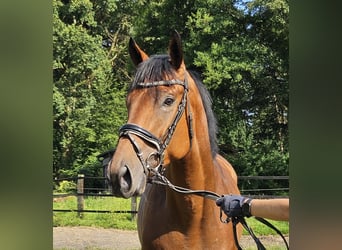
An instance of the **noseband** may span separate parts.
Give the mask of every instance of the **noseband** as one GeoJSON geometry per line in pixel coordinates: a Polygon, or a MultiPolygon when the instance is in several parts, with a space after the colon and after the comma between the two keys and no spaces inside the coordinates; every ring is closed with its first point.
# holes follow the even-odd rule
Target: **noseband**
{"type": "Polygon", "coordinates": [[[180,85],[184,87],[183,95],[180,103],[179,103],[177,112],[171,124],[168,128],[164,136],[159,139],[151,133],[145,129],[135,124],[129,123],[122,126],[119,131],[119,137],[127,137],[130,141],[143,167],[144,172],[146,176],[151,168],[156,169],[163,165],[164,155],[165,150],[169,144],[178,123],[186,108],[187,103],[188,105],[188,114],[187,119],[189,132],[190,144],[191,148],[192,134],[192,119],[189,102],[187,101],[188,87],[187,74],[183,82],[177,79],[158,81],[150,82],[146,83],[142,82],[137,84],[138,87],[145,88],[163,86],[180,85]],[[138,144],[132,135],[138,136],[147,143],[153,145],[156,149],[156,151],[152,153],[144,160],[142,152],[138,144]]]}

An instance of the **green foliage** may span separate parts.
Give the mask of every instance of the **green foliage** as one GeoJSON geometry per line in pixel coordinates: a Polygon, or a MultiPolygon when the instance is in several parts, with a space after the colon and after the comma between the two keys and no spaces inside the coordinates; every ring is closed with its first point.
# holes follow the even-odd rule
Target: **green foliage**
{"type": "Polygon", "coordinates": [[[54,30],[53,36],[54,50],[53,73],[54,81],[53,91],[54,105],[54,174],[70,176],[82,172],[96,173],[96,155],[115,146],[118,128],[125,122],[126,115],[125,104],[125,86],[131,79],[132,66],[128,58],[127,47],[129,35],[133,36],[148,54],[165,53],[171,29],[177,29],[182,35],[186,66],[190,69],[194,69],[202,75],[203,81],[212,95],[214,110],[218,119],[220,148],[237,171],[238,175],[287,175],[289,158],[288,141],[289,90],[288,79],[289,4],[287,0],[255,0],[251,1],[229,0],[151,1],[97,1],[93,0],[69,1],[53,0],[54,30]]]}
{"type": "Polygon", "coordinates": [[[228,155],[228,159],[232,162],[239,175],[288,175],[288,32],[288,2],[280,0],[273,1],[227,1],[211,1],[207,4],[198,0],[199,8],[189,18],[187,23],[190,36],[186,43],[186,51],[193,51],[193,62],[195,67],[202,72],[204,81],[210,91],[214,101],[213,105],[219,122],[219,138],[220,148],[228,155]]]}
{"type": "Polygon", "coordinates": [[[135,8],[139,9],[139,12],[133,16],[133,21],[134,25],[132,29],[132,34],[137,40],[141,46],[149,54],[155,54],[160,53],[164,54],[166,51],[170,36],[171,31],[175,29],[181,32],[183,39],[187,37],[186,32],[186,22],[192,11],[194,11],[194,3],[197,1],[191,0],[186,1],[180,0],[162,0],[160,1],[136,1],[136,5],[135,8]]]}
{"type": "Polygon", "coordinates": [[[76,191],[76,184],[74,182],[70,181],[62,180],[64,181],[59,182],[59,183],[56,188],[55,191],[57,193],[75,193],[76,191]]]}
{"type": "MultiPolygon", "coordinates": [[[[96,155],[114,147],[117,139],[117,130],[126,117],[125,102],[125,82],[129,81],[127,74],[121,75],[123,68],[117,71],[115,66],[122,63],[125,54],[118,44],[126,43],[128,38],[122,28],[118,31],[121,35],[116,34],[115,38],[105,31],[110,29],[102,20],[98,21],[99,15],[99,3],[87,0],[64,2],[57,0],[53,0],[54,14],[54,27],[53,37],[54,47],[53,76],[54,80],[53,93],[53,105],[54,119],[53,123],[54,133],[54,175],[59,176],[74,176],[87,166],[91,166],[97,163],[96,155]],[[110,41],[114,49],[103,46],[104,41],[110,41]]],[[[108,2],[109,8],[105,14],[107,22],[110,14],[115,16],[116,7],[115,2],[108,2]]]]}
{"type": "Polygon", "coordinates": [[[156,53],[165,52],[165,46],[169,37],[164,31],[174,27],[181,33],[183,41],[187,67],[195,69],[202,74],[204,82],[209,89],[214,101],[213,105],[218,118],[220,132],[219,137],[220,147],[232,162],[239,174],[258,175],[286,175],[288,171],[288,36],[288,18],[289,12],[288,1],[284,0],[261,1],[222,1],[218,0],[204,1],[159,1],[141,2],[145,7],[135,19],[134,34],[137,38],[143,39],[140,44],[150,52],[156,53]],[[245,137],[236,139],[243,132],[245,137]]]}

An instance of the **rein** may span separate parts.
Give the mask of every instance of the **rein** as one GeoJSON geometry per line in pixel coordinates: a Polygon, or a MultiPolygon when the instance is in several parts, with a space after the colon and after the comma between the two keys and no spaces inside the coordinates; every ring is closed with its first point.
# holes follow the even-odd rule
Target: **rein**
{"type": "Polygon", "coordinates": [[[201,190],[193,190],[186,188],[174,185],[163,175],[158,171],[154,169],[150,169],[150,170],[157,179],[150,178],[148,183],[162,185],[166,186],[176,192],[188,195],[192,195],[191,194],[200,196],[206,198],[216,201],[221,196],[216,193],[211,191],[201,190]]]}
{"type": "MultiPolygon", "coordinates": [[[[169,144],[177,125],[188,104],[188,114],[187,118],[190,142],[190,149],[192,144],[192,138],[193,134],[192,127],[192,116],[189,102],[187,101],[188,87],[187,74],[183,82],[177,79],[150,82],[146,83],[141,82],[137,84],[138,87],[145,88],[163,86],[180,85],[184,87],[183,95],[180,103],[179,103],[177,112],[171,124],[164,135],[161,140],[145,129],[135,124],[129,123],[122,126],[119,131],[119,137],[127,137],[130,141],[143,168],[145,174],[148,178],[148,182],[152,184],[162,185],[166,186],[176,192],[187,195],[195,195],[215,201],[221,196],[216,193],[204,190],[194,190],[174,185],[161,173],[164,155],[165,150],[169,144]],[[138,136],[139,138],[155,147],[157,151],[152,153],[144,160],[142,152],[138,144],[132,135],[138,136]]],[[[235,217],[222,219],[222,209],[220,212],[220,222],[227,223],[232,220],[234,239],[238,250],[242,250],[238,242],[236,229],[236,225],[240,222],[252,237],[258,246],[258,250],[264,250],[265,248],[258,238],[255,235],[243,217],[235,217]]],[[[254,217],[259,221],[270,227],[278,233],[283,239],[288,250],[289,248],[285,238],[277,228],[267,221],[258,217],[254,217]]]]}

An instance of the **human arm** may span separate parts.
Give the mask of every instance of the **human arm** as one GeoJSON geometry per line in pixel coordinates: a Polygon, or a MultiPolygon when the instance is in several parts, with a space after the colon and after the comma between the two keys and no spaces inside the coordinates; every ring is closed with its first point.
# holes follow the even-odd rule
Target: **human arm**
{"type": "Polygon", "coordinates": [[[271,219],[274,220],[284,221],[288,221],[289,219],[289,199],[284,198],[280,199],[252,199],[250,207],[251,211],[251,214],[254,216],[271,219]]]}
{"type": "Polygon", "coordinates": [[[289,199],[253,199],[238,195],[226,195],[216,200],[216,205],[221,207],[221,208],[228,217],[241,216],[246,216],[248,217],[252,215],[254,216],[266,218],[275,220],[288,221],[289,219],[289,199]]]}

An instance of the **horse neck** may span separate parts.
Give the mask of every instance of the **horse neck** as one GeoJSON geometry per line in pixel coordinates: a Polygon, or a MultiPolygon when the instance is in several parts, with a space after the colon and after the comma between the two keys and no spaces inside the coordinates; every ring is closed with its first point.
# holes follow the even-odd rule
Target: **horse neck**
{"type": "MultiPolygon", "coordinates": [[[[193,140],[192,148],[185,158],[176,162],[172,162],[168,168],[166,174],[168,179],[175,185],[193,190],[204,190],[215,191],[215,182],[213,172],[213,162],[210,151],[210,147],[207,152],[199,147],[200,143],[195,140],[193,140]]],[[[207,213],[212,213],[213,209],[209,206],[213,206],[214,202],[199,196],[194,195],[180,194],[170,189],[166,189],[166,206],[169,210],[170,216],[174,220],[174,223],[181,225],[186,230],[191,230],[192,227],[199,228],[203,218],[209,218],[211,215],[204,215],[207,213]]]]}
{"type": "MultiPolygon", "coordinates": [[[[173,184],[181,186],[186,188],[193,189],[214,189],[213,174],[213,159],[211,155],[210,147],[206,149],[200,148],[199,145],[203,145],[203,142],[196,141],[198,140],[193,138],[193,144],[188,154],[182,159],[177,161],[171,162],[170,166],[168,169],[168,176],[173,184]]],[[[209,144],[208,140],[205,144],[209,144]]]]}
{"type": "MultiPolygon", "coordinates": [[[[208,133],[207,120],[201,100],[197,88],[196,89],[197,93],[192,90],[191,107],[190,106],[193,118],[193,136],[190,149],[186,156],[182,159],[171,162],[170,166],[167,171],[167,176],[174,185],[175,185],[194,190],[204,190],[215,191],[214,168],[213,158],[211,153],[210,142],[208,133]]],[[[176,195],[171,191],[170,196],[176,195]]],[[[185,200],[189,201],[189,198],[184,197],[185,200]]]]}

